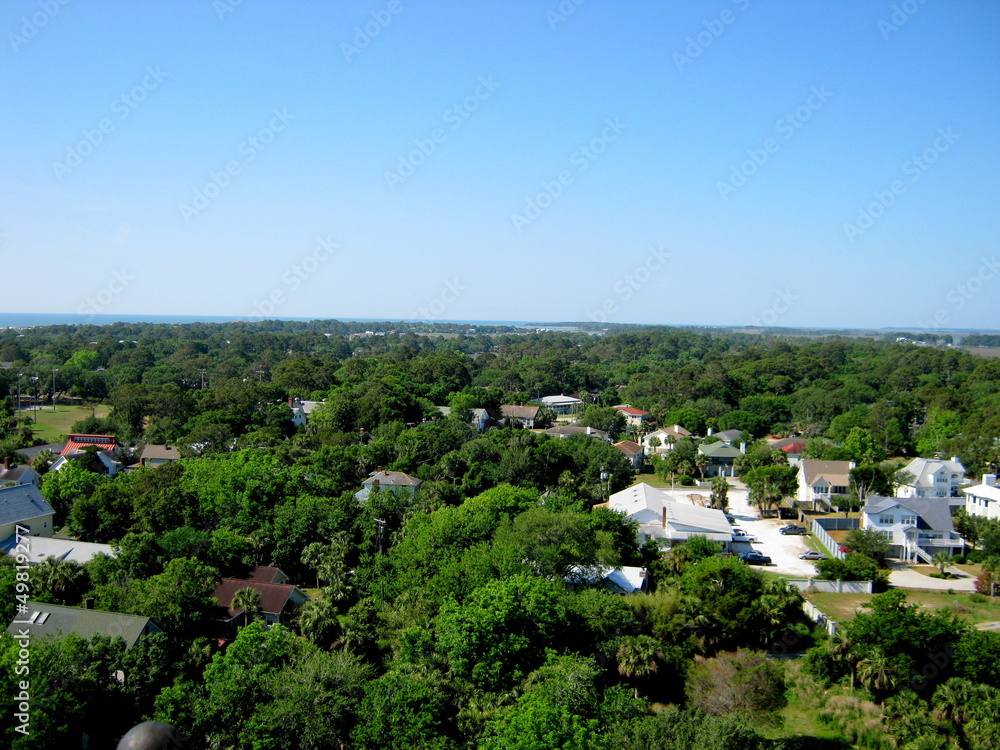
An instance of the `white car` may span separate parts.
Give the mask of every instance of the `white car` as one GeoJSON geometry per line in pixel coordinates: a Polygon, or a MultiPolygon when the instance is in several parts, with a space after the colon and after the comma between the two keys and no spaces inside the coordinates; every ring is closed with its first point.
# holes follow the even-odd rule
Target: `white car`
{"type": "Polygon", "coordinates": [[[751,543],[757,541],[756,537],[750,534],[744,530],[739,528],[734,528],[732,531],[732,537],[733,541],[749,542],[751,543]]]}

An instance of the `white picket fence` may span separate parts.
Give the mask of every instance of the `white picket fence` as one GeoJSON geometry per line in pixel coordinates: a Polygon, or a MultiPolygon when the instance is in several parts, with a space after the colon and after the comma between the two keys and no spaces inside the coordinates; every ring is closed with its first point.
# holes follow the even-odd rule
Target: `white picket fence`
{"type": "Polygon", "coordinates": [[[817,624],[824,626],[831,637],[836,634],[837,625],[834,621],[830,619],[814,605],[808,601],[804,601],[802,605],[803,610],[808,617],[817,624]]]}
{"type": "Polygon", "coordinates": [[[797,578],[786,579],[788,584],[797,588],[802,591],[814,591],[818,593],[838,593],[869,594],[873,593],[873,581],[854,581],[828,580],[797,578]]]}

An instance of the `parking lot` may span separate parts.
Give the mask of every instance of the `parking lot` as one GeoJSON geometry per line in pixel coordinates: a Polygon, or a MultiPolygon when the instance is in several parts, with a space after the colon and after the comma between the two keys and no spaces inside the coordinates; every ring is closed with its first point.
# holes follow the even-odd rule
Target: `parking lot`
{"type": "MultiPolygon", "coordinates": [[[[817,573],[812,561],[798,559],[800,554],[810,549],[806,544],[803,536],[791,535],[782,535],[778,530],[783,526],[788,525],[788,521],[772,518],[760,519],[757,510],[747,503],[747,489],[731,487],[728,494],[730,512],[735,518],[735,527],[741,528],[758,539],[758,543],[734,543],[732,549],[737,553],[753,549],[772,558],[772,564],[768,566],[758,566],[764,570],[796,577],[812,577],[817,573]]],[[[697,494],[707,497],[710,493],[707,489],[690,491],[686,489],[674,492],[674,496],[681,500],[689,500],[688,494],[697,494]]]]}

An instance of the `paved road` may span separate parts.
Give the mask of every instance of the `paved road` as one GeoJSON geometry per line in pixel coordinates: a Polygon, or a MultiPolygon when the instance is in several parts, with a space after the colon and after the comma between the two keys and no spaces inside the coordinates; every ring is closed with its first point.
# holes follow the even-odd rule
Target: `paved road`
{"type": "MultiPolygon", "coordinates": [[[[769,518],[761,520],[756,509],[750,506],[747,500],[748,491],[744,488],[731,486],[728,496],[731,514],[736,518],[736,527],[741,528],[758,539],[758,544],[736,543],[732,546],[734,552],[746,551],[752,548],[772,558],[772,566],[759,566],[764,570],[794,577],[813,577],[816,573],[814,565],[809,561],[799,559],[798,555],[809,549],[801,536],[786,536],[779,533],[780,526],[788,525],[787,521],[769,518]]],[[[690,501],[689,494],[696,494],[706,497],[711,493],[709,489],[692,490],[682,489],[674,491],[674,496],[681,500],[690,501]]]]}

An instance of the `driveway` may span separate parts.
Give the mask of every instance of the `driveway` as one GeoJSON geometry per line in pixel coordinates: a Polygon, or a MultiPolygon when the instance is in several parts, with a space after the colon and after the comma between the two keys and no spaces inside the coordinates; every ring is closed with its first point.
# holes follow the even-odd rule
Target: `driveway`
{"type": "Polygon", "coordinates": [[[963,576],[956,579],[942,579],[932,578],[909,568],[903,564],[890,562],[890,582],[894,587],[905,588],[940,590],[949,590],[971,592],[975,590],[974,585],[975,579],[954,567],[948,571],[963,576]]]}
{"type": "MultiPolygon", "coordinates": [[[[778,530],[789,523],[785,520],[760,518],[756,509],[750,506],[747,499],[748,491],[744,488],[731,485],[728,495],[730,510],[736,521],[735,526],[743,529],[758,539],[758,543],[733,543],[732,550],[738,553],[752,548],[772,558],[772,566],[754,566],[766,571],[794,577],[810,578],[816,575],[816,570],[811,561],[799,559],[798,555],[810,549],[805,543],[803,536],[783,535],[778,530]]],[[[707,498],[710,493],[707,489],[690,490],[686,488],[673,492],[677,499],[690,502],[689,494],[697,494],[707,498]]]]}

